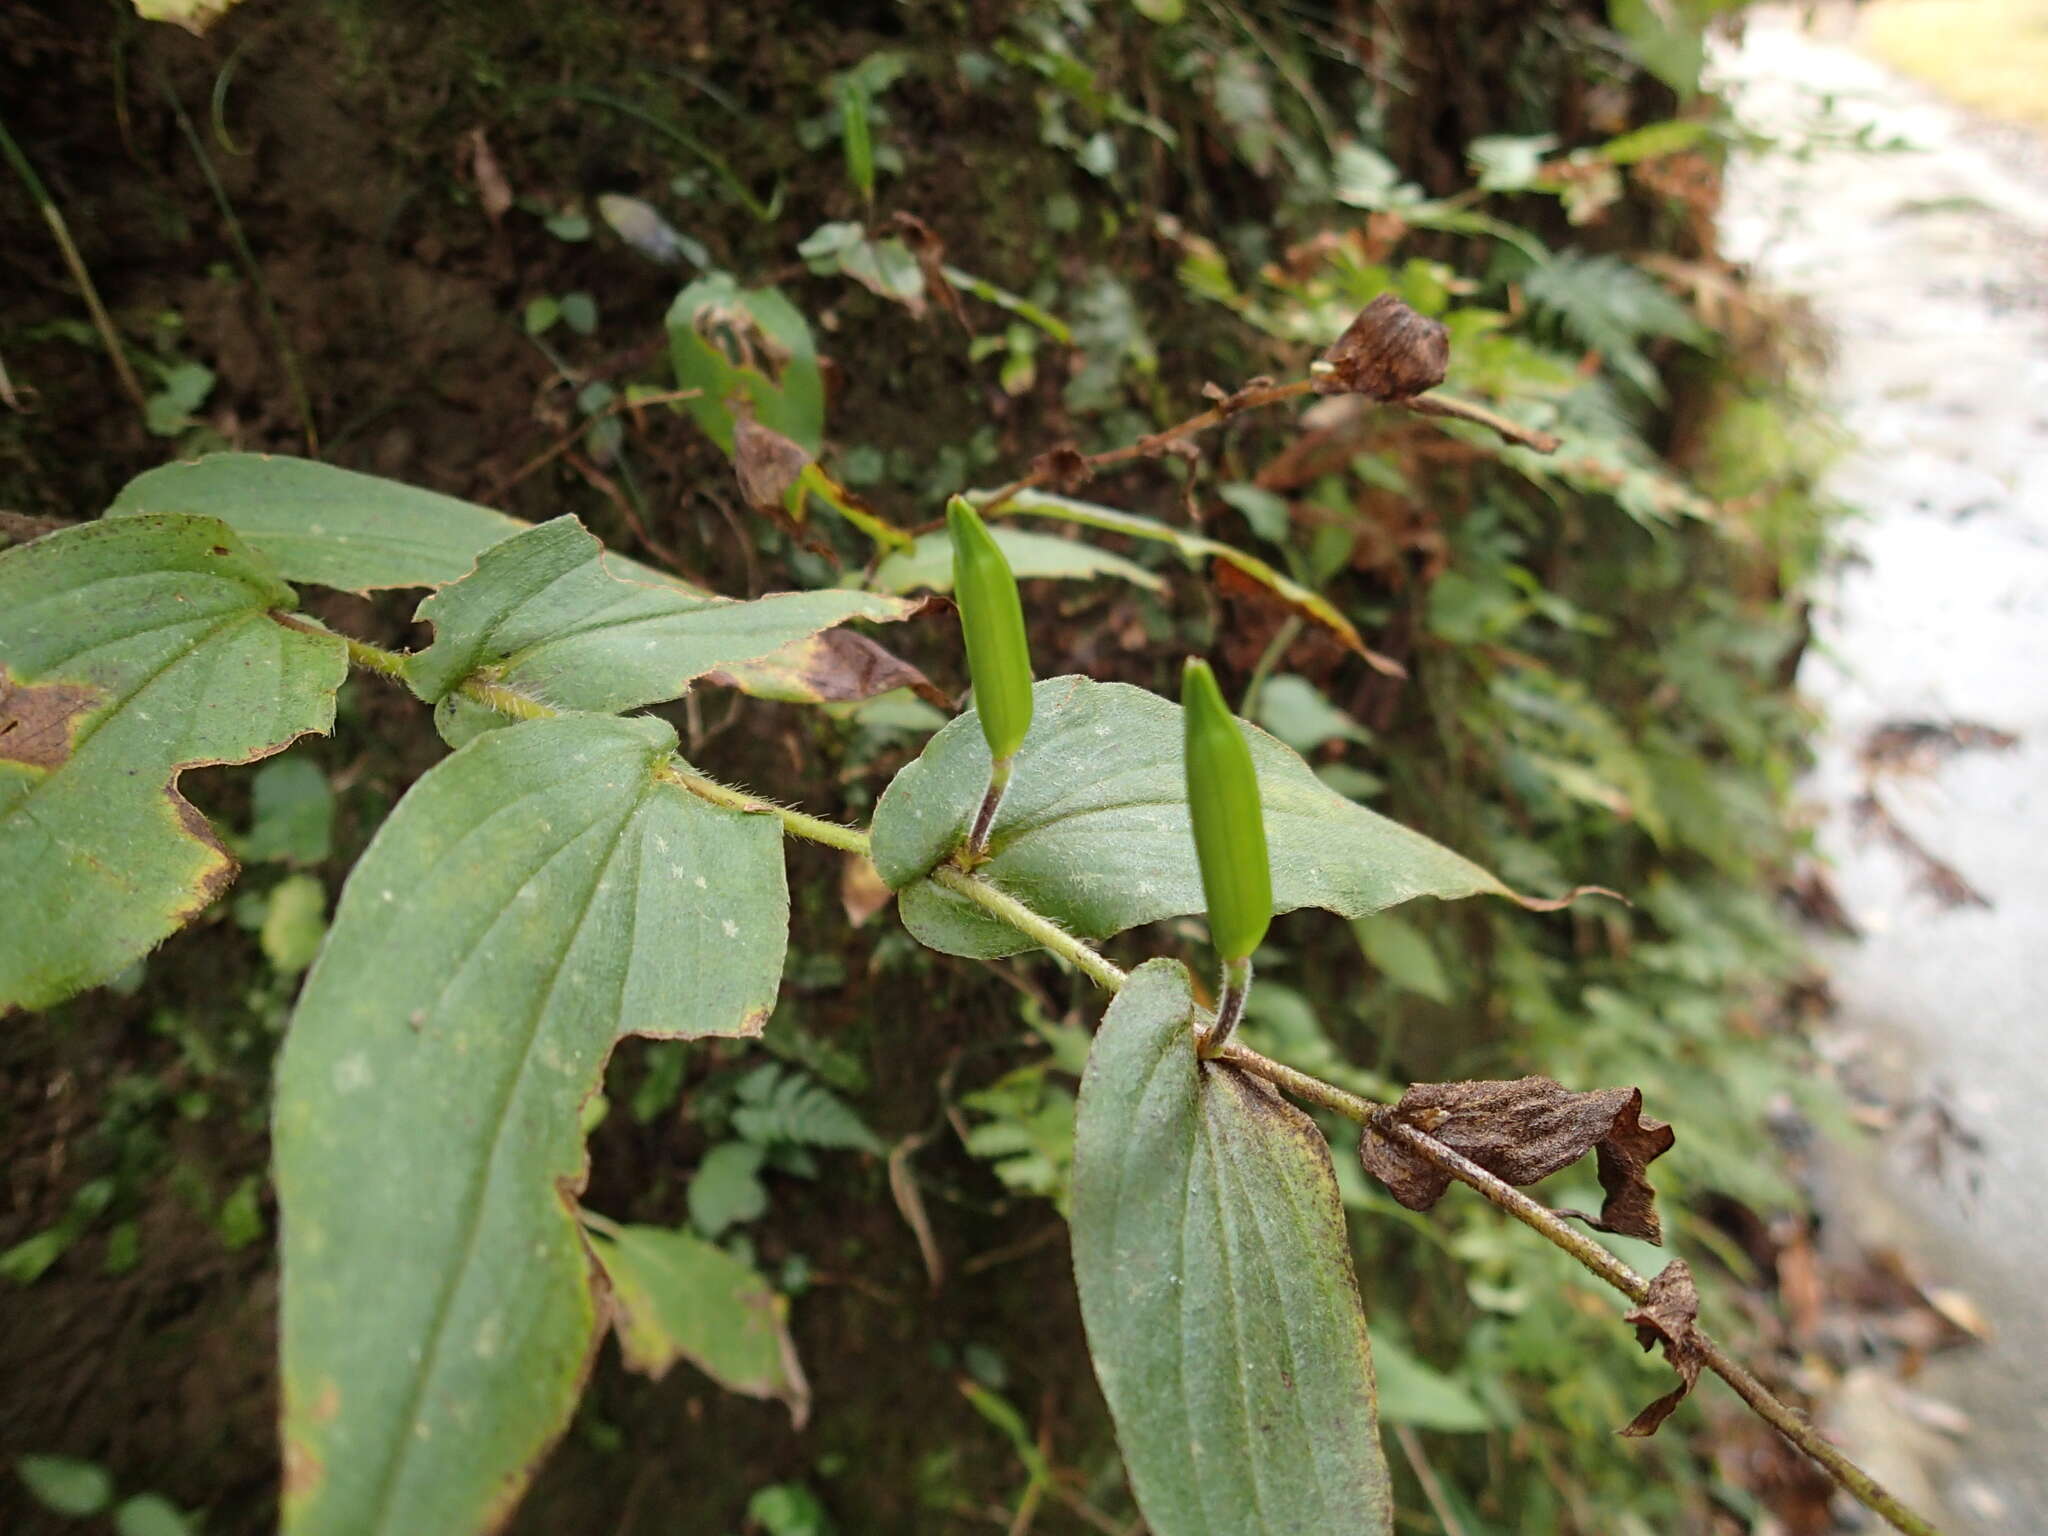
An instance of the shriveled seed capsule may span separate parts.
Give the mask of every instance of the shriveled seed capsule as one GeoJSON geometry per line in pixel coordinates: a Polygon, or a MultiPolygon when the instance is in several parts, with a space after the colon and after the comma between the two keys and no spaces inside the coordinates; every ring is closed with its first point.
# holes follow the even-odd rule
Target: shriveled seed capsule
{"type": "Polygon", "coordinates": [[[1226,963],[1248,959],[1265,935],[1273,912],[1270,865],[1259,789],[1249,747],[1206,662],[1190,657],[1184,675],[1185,776],[1192,823],[1214,945],[1226,963]]]}
{"type": "Polygon", "coordinates": [[[1008,561],[973,507],[962,497],[949,500],[947,514],[953,552],[955,592],[966,648],[976,710],[994,762],[1004,764],[1018,752],[1032,721],[1032,670],[1018,589],[1008,561]]]}

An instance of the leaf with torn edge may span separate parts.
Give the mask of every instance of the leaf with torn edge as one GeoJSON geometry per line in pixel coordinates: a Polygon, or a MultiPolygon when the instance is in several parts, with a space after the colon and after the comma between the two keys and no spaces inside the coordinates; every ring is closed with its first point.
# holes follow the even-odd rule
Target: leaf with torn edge
{"type": "Polygon", "coordinates": [[[1620,1433],[1630,1438],[1652,1436],[1694,1387],[1704,1362],[1696,1327],[1699,1302],[1695,1284],[1684,1260],[1674,1260],[1652,1280],[1645,1301],[1624,1315],[1624,1321],[1635,1325],[1639,1342],[1645,1351],[1661,1344],[1667,1359],[1681,1378],[1679,1386],[1645,1407],[1620,1433]]]}
{"type": "MultiPolygon", "coordinates": [[[[1326,598],[1287,577],[1264,560],[1206,536],[1098,504],[1028,488],[987,509],[990,518],[1018,515],[1066,520],[1144,540],[1169,544],[1194,566],[1211,559],[1221,561],[1276,594],[1292,608],[1330,629],[1345,645],[1383,675],[1406,677],[1406,670],[1400,664],[1367,646],[1354,625],[1326,598]]],[[[978,493],[969,498],[979,504],[988,497],[978,493]]]]}
{"type": "Polygon", "coordinates": [[[1075,1272],[1091,1354],[1139,1505],[1154,1536],[1276,1536],[1331,1532],[1379,1536],[1391,1531],[1392,1497],[1378,1437],[1371,1353],[1329,1148],[1313,1122],[1264,1083],[1223,1062],[1198,1060],[1194,1042],[1194,1003],[1186,967],[1160,958],[1137,969],[1109,1007],[1090,1051],[1077,1109],[1071,1233],[1075,1272]]]}
{"type": "MultiPolygon", "coordinates": [[[[1102,939],[1135,925],[1204,910],[1204,895],[1187,807],[1181,706],[1139,688],[1067,675],[1035,685],[1033,719],[990,836],[991,858],[977,873],[1083,938],[1102,939]]],[[[1327,788],[1301,758],[1267,733],[1240,722],[1251,748],[1265,813],[1276,912],[1314,906],[1354,918],[1419,896],[1514,895],[1485,869],[1327,788]]],[[[875,808],[873,858],[885,881],[900,893],[899,911],[913,935],[932,948],[976,958],[993,958],[1030,949],[1032,940],[924,876],[958,846],[989,780],[989,749],[972,712],[950,721],[893,781],[875,808]]]]}
{"type": "MultiPolygon", "coordinates": [[[[1595,1149],[1599,1181],[1606,1195],[1599,1218],[1584,1217],[1595,1229],[1660,1243],[1661,1229],[1646,1166],[1672,1146],[1676,1136],[1670,1125],[1643,1116],[1640,1088],[1615,1088],[1574,1094],[1546,1077],[1531,1076],[1511,1081],[1473,1081],[1411,1085],[1391,1111],[1395,1117],[1458,1152],[1511,1185],[1538,1183],[1595,1149]]],[[[1423,1157],[1366,1126],[1359,1149],[1366,1171],[1385,1185],[1402,1205],[1413,1210],[1430,1209],[1449,1187],[1452,1176],[1423,1157]]]]}
{"type": "Polygon", "coordinates": [[[474,677],[561,710],[617,712],[681,696],[693,680],[714,669],[757,660],[852,618],[887,621],[908,617],[919,605],[897,597],[839,589],[780,594],[748,602],[692,596],[670,587],[620,580],[609,571],[603,545],[573,517],[562,517],[520,533],[483,553],[473,572],[424,600],[416,617],[435,626],[435,643],[408,660],[407,680],[423,699],[438,703],[474,677]]]}
{"type": "Polygon", "coordinates": [[[690,1230],[592,1223],[591,1245],[612,1286],[612,1321],[626,1365],[657,1380],[683,1358],[731,1392],[784,1402],[797,1430],[804,1428],[810,1409],[810,1392],[787,1328],[788,1302],[748,1265],[690,1230]]]}
{"type": "Polygon", "coordinates": [[[167,515],[97,522],[61,531],[0,554],[0,892],[10,893],[0,932],[0,1006],[44,1007],[110,977],[205,908],[231,881],[237,867],[213,827],[178,791],[184,769],[265,758],[303,734],[328,731],[347,664],[344,642],[307,624],[283,622],[297,598],[226,524],[215,519],[167,515]]]}
{"type": "Polygon", "coordinates": [[[709,804],[662,777],[676,738],[661,720],[582,715],[493,730],[434,766],[405,795],[352,872],[290,1025],[278,1070],[273,1130],[282,1242],[283,1530],[290,1536],[388,1536],[488,1530],[501,1525],[576,1403],[599,1335],[599,1294],[573,1201],[587,1173],[581,1114],[617,1041],[632,1034],[672,1038],[757,1034],[776,1000],[789,916],[778,823],[709,804]]]}

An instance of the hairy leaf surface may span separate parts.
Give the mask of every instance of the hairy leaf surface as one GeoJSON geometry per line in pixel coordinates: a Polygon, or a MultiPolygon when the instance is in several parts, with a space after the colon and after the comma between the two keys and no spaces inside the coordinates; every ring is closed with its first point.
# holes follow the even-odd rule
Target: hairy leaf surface
{"type": "Polygon", "coordinates": [[[1222,1063],[1198,1061],[1194,1040],[1194,1005],[1186,969],[1176,961],[1154,960],[1138,969],[1111,1005],[1093,1045],[1080,1093],[1076,1130],[1072,1230],[1074,1264],[1089,1345],[1138,1502],[1156,1536],[1264,1536],[1391,1531],[1391,1496],[1378,1438],[1370,1349],[1329,1149],[1313,1123],[1264,1083],[1222,1063]]]}
{"type": "Polygon", "coordinates": [[[786,1326],[788,1302],[747,1264],[687,1229],[610,1225],[593,1233],[593,1248],[611,1283],[614,1327],[628,1367],[657,1379],[683,1358],[730,1391],[784,1402],[799,1430],[807,1420],[811,1396],[786,1326]]]}
{"type": "MultiPolygon", "coordinates": [[[[1036,685],[1034,718],[989,841],[993,857],[980,874],[1084,938],[1100,939],[1138,924],[1203,910],[1203,892],[1185,796],[1181,708],[1140,688],[1068,676],[1036,685]]],[[[1276,912],[1316,905],[1353,918],[1423,895],[1447,898],[1507,891],[1490,873],[1424,837],[1368,810],[1325,786],[1296,754],[1262,731],[1240,723],[1250,745],[1265,812],[1276,912]]],[[[1032,941],[958,896],[921,878],[959,843],[987,782],[990,757],[971,712],[948,723],[895,779],[877,806],[873,829],[875,865],[899,897],[903,921],[923,943],[949,953],[989,959],[1030,949],[1032,941]]]]}
{"type": "Polygon", "coordinates": [[[482,553],[473,572],[424,600],[417,616],[434,624],[437,639],[408,665],[409,681],[422,698],[437,702],[480,671],[492,682],[560,709],[614,712],[680,696],[694,679],[710,671],[761,658],[849,619],[894,620],[916,611],[915,603],[885,595],[837,589],[780,594],[749,602],[688,595],[671,587],[618,579],[602,544],[571,516],[523,531],[482,553]]]}
{"type": "Polygon", "coordinates": [[[50,535],[0,554],[0,885],[10,914],[0,925],[0,1006],[44,1007],[114,974],[208,905],[233,877],[236,865],[205,818],[178,791],[178,776],[187,767],[251,761],[279,750],[302,734],[329,730],[347,659],[340,638],[282,624],[273,612],[295,607],[296,596],[224,523],[207,517],[153,516],[90,524],[50,535]]]}
{"type": "Polygon", "coordinates": [[[628,1034],[684,1037],[757,1033],[776,996],[788,920],[777,823],[712,806],[657,776],[676,743],[659,720],[580,716],[521,724],[485,735],[429,771],[404,798],[352,874],[294,1017],[279,1069],[274,1131],[283,1241],[282,1322],[287,1532],[462,1533],[500,1524],[575,1404],[600,1321],[590,1262],[570,1201],[586,1172],[580,1114],[616,1041],[628,1034]]]}

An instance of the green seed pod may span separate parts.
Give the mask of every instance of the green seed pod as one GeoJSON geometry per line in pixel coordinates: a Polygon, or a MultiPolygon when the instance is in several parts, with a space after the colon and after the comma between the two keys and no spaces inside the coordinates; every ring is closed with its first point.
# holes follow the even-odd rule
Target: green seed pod
{"type": "Polygon", "coordinates": [[[1185,772],[1190,810],[1213,944],[1226,962],[1244,961],[1255,950],[1267,931],[1273,911],[1269,858],[1260,794],[1248,744],[1222,697],[1208,664],[1190,657],[1184,675],[1185,772]]]}
{"type": "Polygon", "coordinates": [[[994,761],[1000,765],[1017,754],[1032,721],[1032,670],[1017,585],[1007,560],[971,504],[957,495],[949,501],[947,511],[954,561],[955,590],[977,712],[994,761]]]}

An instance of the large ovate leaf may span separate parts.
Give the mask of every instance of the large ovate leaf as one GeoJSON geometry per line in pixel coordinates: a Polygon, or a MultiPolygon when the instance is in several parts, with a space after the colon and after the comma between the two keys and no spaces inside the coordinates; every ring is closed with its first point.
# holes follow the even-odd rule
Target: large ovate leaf
{"type": "Polygon", "coordinates": [[[43,1007],[112,976],[210,903],[233,877],[236,864],[207,820],[178,792],[180,772],[200,765],[248,762],[279,750],[300,735],[329,730],[347,659],[341,639],[282,621],[297,597],[224,523],[207,517],[151,516],[88,524],[0,553],[0,885],[8,914],[0,924],[0,1006],[43,1007]]]}
{"type": "Polygon", "coordinates": [[[1139,968],[1107,1011],[1082,1081],[1076,1122],[1072,1228],[1073,1257],[1088,1342],[1138,1502],[1154,1536],[1298,1536],[1325,1532],[1372,1536],[1391,1531],[1391,1496],[1378,1437],[1370,1347],[1330,1152],[1314,1123],[1264,1083],[1224,1063],[1197,1059],[1189,975],[1176,961],[1154,960],[1139,968]]]}
{"type": "Polygon", "coordinates": [[[136,477],[117,494],[108,515],[142,512],[185,512],[217,517],[233,525],[250,545],[289,580],[355,591],[445,584],[466,574],[482,551],[529,526],[519,519],[439,493],[322,463],[285,456],[225,453],[166,465],[136,477]]]}
{"type": "MultiPolygon", "coordinates": [[[[1014,576],[1077,579],[1112,576],[1156,592],[1164,588],[1161,578],[1128,559],[1078,541],[1014,528],[996,527],[989,532],[1008,560],[1014,576]]],[[[875,569],[871,583],[882,590],[901,593],[923,588],[944,592],[953,589],[951,536],[942,530],[919,536],[910,550],[890,554],[875,569]]]]}
{"type": "Polygon", "coordinates": [[[660,776],[675,739],[660,720],[576,715],[490,732],[433,768],[407,793],[351,875],[290,1027],[278,1074],[274,1135],[282,1236],[284,1530],[304,1536],[475,1532],[501,1524],[576,1402],[600,1319],[590,1260],[570,1201],[586,1172],[580,1115],[616,1042],[627,1034],[684,1037],[757,1033],[775,1000],[786,936],[787,904],[777,823],[707,804],[660,776]]]}
{"type": "MultiPolygon", "coordinates": [[[[1181,707],[1136,687],[1069,676],[1041,681],[1034,690],[1034,717],[990,837],[991,859],[978,873],[1082,937],[1101,939],[1141,923],[1203,910],[1203,891],[1185,796],[1181,707]]],[[[1417,897],[1509,893],[1490,873],[1428,839],[1351,801],[1323,784],[1303,760],[1268,734],[1240,722],[1250,745],[1265,814],[1276,912],[1315,905],[1353,918],[1417,897]]],[[[894,780],[877,806],[873,829],[874,860],[913,935],[932,948],[981,959],[1032,948],[1032,941],[956,894],[921,878],[956,848],[987,785],[990,756],[972,713],[952,720],[894,780]]]]}
{"type": "Polygon", "coordinates": [[[749,1265],[689,1230],[605,1224],[593,1233],[593,1248],[611,1283],[614,1327],[627,1365],[657,1379],[683,1358],[730,1391],[784,1402],[799,1429],[809,1416],[810,1393],[786,1326],[788,1303],[749,1265]]]}
{"type": "Polygon", "coordinates": [[[706,672],[763,657],[849,619],[895,620],[916,611],[916,604],[897,597],[838,589],[780,594],[749,602],[689,595],[674,588],[620,579],[610,571],[604,546],[571,516],[523,531],[482,553],[473,572],[424,600],[417,615],[435,626],[435,643],[409,661],[407,678],[423,699],[439,701],[475,675],[558,709],[614,712],[677,697],[706,672]]]}

